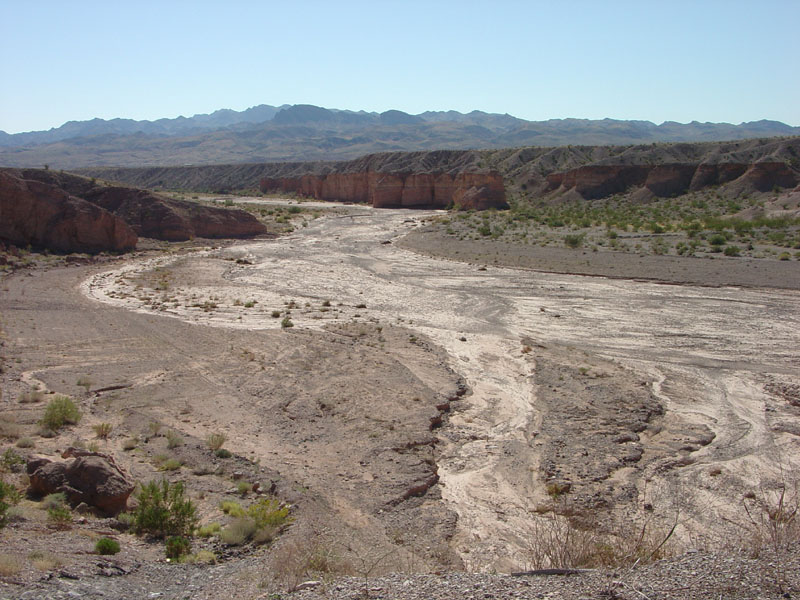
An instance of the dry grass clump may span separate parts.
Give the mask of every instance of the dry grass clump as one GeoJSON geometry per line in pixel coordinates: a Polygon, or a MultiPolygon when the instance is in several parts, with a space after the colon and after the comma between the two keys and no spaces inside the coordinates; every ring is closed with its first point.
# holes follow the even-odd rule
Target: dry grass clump
{"type": "Polygon", "coordinates": [[[167,442],[167,446],[169,449],[173,449],[179,446],[183,445],[184,441],[182,437],[178,433],[173,430],[168,430],[166,434],[167,442]]]}
{"type": "Polygon", "coordinates": [[[37,390],[32,391],[21,394],[18,398],[18,402],[24,404],[34,403],[38,403],[43,401],[45,396],[44,392],[37,390]]]}
{"type": "Polygon", "coordinates": [[[303,581],[329,575],[353,575],[355,571],[351,564],[340,556],[335,549],[336,545],[323,533],[312,531],[305,535],[299,536],[280,544],[271,554],[269,569],[270,579],[278,582],[288,590],[292,590],[303,581]]]}
{"type": "Polygon", "coordinates": [[[92,426],[92,427],[98,439],[108,439],[110,434],[113,429],[113,425],[111,423],[104,422],[97,424],[92,426]]]}
{"type": "Polygon", "coordinates": [[[577,568],[622,567],[651,562],[668,556],[672,549],[668,544],[677,526],[677,514],[670,528],[657,525],[652,514],[644,511],[632,520],[622,525],[602,527],[593,516],[572,506],[567,498],[562,497],[558,505],[538,510],[530,516],[529,523],[523,533],[529,569],[566,569],[577,568]]]}
{"type": "Polygon", "coordinates": [[[0,414],[0,438],[3,438],[15,440],[21,436],[22,430],[21,426],[16,421],[15,415],[7,414],[0,414]]]}
{"type": "Polygon", "coordinates": [[[264,498],[245,509],[235,502],[227,501],[221,504],[222,511],[236,518],[218,534],[222,542],[230,546],[242,545],[250,541],[258,545],[271,542],[286,525],[293,521],[289,515],[289,507],[281,504],[276,498],[264,498]]]}
{"type": "Polygon", "coordinates": [[[223,447],[223,446],[227,440],[226,434],[220,432],[216,432],[209,435],[207,439],[207,444],[210,450],[215,452],[223,447]]]}
{"type": "Polygon", "coordinates": [[[0,554],[0,576],[9,577],[17,574],[22,568],[22,562],[18,556],[11,554],[0,554]]]}
{"type": "Polygon", "coordinates": [[[28,554],[28,558],[36,569],[40,571],[48,572],[65,565],[64,561],[58,556],[49,552],[35,551],[28,554]]]}

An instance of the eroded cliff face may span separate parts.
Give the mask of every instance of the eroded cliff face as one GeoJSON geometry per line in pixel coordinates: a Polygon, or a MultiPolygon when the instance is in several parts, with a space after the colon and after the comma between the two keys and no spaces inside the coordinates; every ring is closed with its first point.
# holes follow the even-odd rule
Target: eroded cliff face
{"type": "Polygon", "coordinates": [[[126,251],[135,248],[138,236],[123,219],[102,208],[50,184],[22,178],[12,171],[0,171],[0,239],[15,245],[42,247],[61,252],[80,252],[95,253],[105,251],[126,251]]]}
{"type": "Polygon", "coordinates": [[[542,193],[562,193],[573,191],[585,199],[596,199],[634,191],[638,188],[654,197],[674,197],[708,187],[728,184],[744,191],[768,192],[775,187],[793,187],[800,183],[800,178],[785,162],[760,162],[752,164],[740,163],[702,164],[680,163],[656,165],[588,165],[562,172],[552,173],[546,176],[546,186],[542,193]]]}
{"type": "Polygon", "coordinates": [[[129,187],[100,185],[86,178],[64,173],[33,169],[27,169],[19,173],[26,179],[60,189],[119,217],[139,236],[168,241],[185,241],[195,237],[218,238],[233,238],[250,237],[265,233],[267,229],[254,216],[242,210],[204,206],[193,202],[169,199],[149,191],[129,187]]]}
{"type": "Polygon", "coordinates": [[[507,207],[503,180],[499,173],[416,173],[412,172],[388,173],[373,171],[344,173],[335,172],[318,175],[304,175],[292,177],[263,177],[260,182],[260,189],[264,192],[291,192],[318,199],[350,202],[367,203],[377,208],[445,208],[453,206],[479,210],[507,207]]]}

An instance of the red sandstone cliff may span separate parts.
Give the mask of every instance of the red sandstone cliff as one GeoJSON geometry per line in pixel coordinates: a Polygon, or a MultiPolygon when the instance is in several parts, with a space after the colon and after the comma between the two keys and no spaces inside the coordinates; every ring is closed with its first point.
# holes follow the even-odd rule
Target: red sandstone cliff
{"type": "Polygon", "coordinates": [[[193,202],[170,199],[145,190],[118,186],[104,186],[86,178],[64,173],[33,169],[27,169],[20,172],[25,178],[54,186],[110,212],[124,220],[140,236],[169,241],[184,241],[195,237],[218,238],[234,238],[249,237],[265,233],[267,229],[253,215],[241,210],[204,206],[193,202]]]}
{"type": "Polygon", "coordinates": [[[333,172],[326,174],[310,174],[287,177],[263,177],[260,182],[260,189],[265,192],[284,191],[324,200],[334,200],[350,202],[368,203],[377,208],[445,208],[449,206],[459,206],[469,209],[507,208],[503,179],[497,172],[483,173],[460,172],[453,174],[447,173],[383,172],[367,170],[360,172],[333,172]]]}
{"type": "Polygon", "coordinates": [[[126,251],[134,248],[137,241],[136,233],[123,220],[104,209],[82,199],[71,195],[55,186],[15,176],[13,172],[0,170],[0,238],[15,245],[43,247],[62,252],[77,252],[126,251]]]}

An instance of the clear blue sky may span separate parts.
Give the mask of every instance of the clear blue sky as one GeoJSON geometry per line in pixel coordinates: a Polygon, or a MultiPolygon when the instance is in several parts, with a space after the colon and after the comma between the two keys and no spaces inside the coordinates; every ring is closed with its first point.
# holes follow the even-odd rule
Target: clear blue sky
{"type": "Polygon", "coordinates": [[[122,117],[140,119],[185,116],[227,108],[240,110],[259,104],[307,103],[332,108],[373,111],[482,110],[537,120],[565,117],[730,122],[772,119],[800,126],[800,0],[706,1],[647,0],[627,1],[394,1],[162,1],[0,0],[0,129],[11,133],[55,127],[69,120],[122,117]]]}

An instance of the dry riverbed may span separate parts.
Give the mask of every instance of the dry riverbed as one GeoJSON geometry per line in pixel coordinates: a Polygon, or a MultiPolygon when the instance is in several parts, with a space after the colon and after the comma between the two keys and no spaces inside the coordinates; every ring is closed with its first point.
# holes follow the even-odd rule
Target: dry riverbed
{"type": "MultiPolygon", "coordinates": [[[[380,561],[374,572],[449,569],[508,572],[542,562],[531,542],[565,514],[571,525],[620,542],[644,531],[657,542],[675,529],[660,552],[744,545],[751,532],[745,505],[760,512],[799,473],[800,413],[794,391],[800,383],[800,293],[768,287],[704,287],[521,270],[472,257],[475,263],[433,257],[449,249],[425,247],[426,256],[401,247],[400,239],[419,228],[429,213],[348,207],[348,214],[322,216],[284,237],[183,253],[144,255],[107,268],[77,267],[18,274],[5,279],[2,303],[8,370],[3,376],[3,410],[13,411],[23,427],[34,420],[34,411],[13,401],[32,384],[81,398],[91,421],[114,419],[119,431],[144,431],[154,418],[200,444],[211,431],[226,431],[230,448],[248,464],[248,477],[272,481],[297,507],[297,520],[286,540],[316,535],[355,564],[380,561]],[[76,383],[81,376],[91,377],[95,389],[122,383],[128,386],[111,396],[83,393],[76,383]]],[[[200,485],[208,518],[225,491],[225,471],[215,485],[200,485]]],[[[128,465],[140,479],[157,473],[145,451],[128,465]]],[[[37,442],[36,451],[53,451],[68,439],[37,442]]],[[[122,454],[120,436],[110,449],[122,454]]],[[[184,460],[201,461],[199,450],[184,460]]]]}

